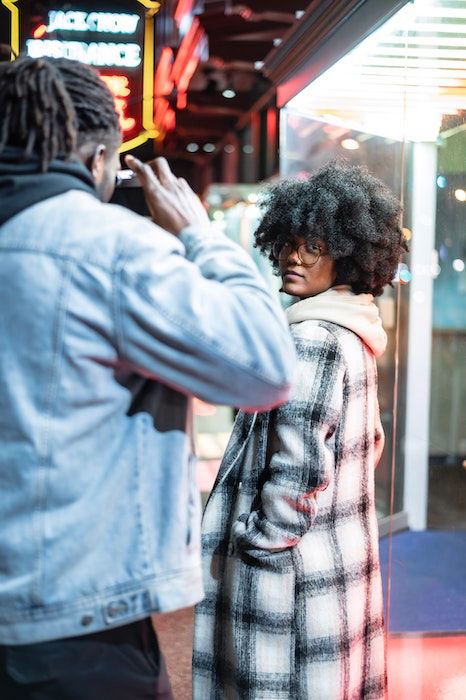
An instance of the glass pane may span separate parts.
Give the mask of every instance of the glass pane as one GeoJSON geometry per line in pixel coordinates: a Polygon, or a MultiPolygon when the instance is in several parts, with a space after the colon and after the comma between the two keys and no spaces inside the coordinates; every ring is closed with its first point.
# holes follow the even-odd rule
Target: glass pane
{"type": "MultiPolygon", "coordinates": [[[[254,247],[254,233],[260,212],[256,204],[263,185],[237,183],[239,184],[213,184],[208,187],[205,197],[210,219],[229,237],[244,248],[251,256],[261,272],[270,291],[278,298],[279,280],[273,273],[271,265],[254,247]]],[[[198,483],[204,503],[216,478],[221,459],[226,447],[234,420],[235,412],[232,408],[223,406],[212,406],[195,399],[194,404],[195,431],[198,460],[198,483]]]]}
{"type": "Polygon", "coordinates": [[[417,0],[408,4],[361,44],[292,99],[282,114],[281,167],[285,176],[305,177],[333,157],[344,156],[354,163],[366,164],[373,173],[384,180],[404,202],[403,224],[412,250],[394,286],[377,301],[391,342],[379,366],[381,412],[388,439],[383,461],[376,473],[378,509],[382,535],[386,534],[387,515],[392,536],[381,538],[380,550],[384,581],[388,643],[389,698],[409,700],[431,698],[450,700],[466,697],[465,653],[466,649],[466,598],[463,591],[466,572],[466,424],[463,413],[466,402],[466,69],[466,1],[449,0],[417,0]]]}
{"type": "MultiPolygon", "coordinates": [[[[282,127],[281,168],[283,176],[303,178],[330,160],[343,156],[352,163],[366,166],[386,183],[398,197],[402,198],[404,181],[402,165],[406,147],[402,141],[377,135],[320,119],[314,119],[312,111],[308,115],[294,108],[294,99],[292,105],[282,112],[282,127]]],[[[393,441],[393,410],[395,371],[396,323],[397,311],[397,289],[388,288],[377,301],[388,338],[387,352],[378,360],[380,410],[386,436],[386,447],[376,473],[376,486],[377,510],[381,518],[389,516],[391,495],[391,457],[393,441]]],[[[401,498],[403,454],[398,448],[395,490],[395,505],[397,512],[402,510],[401,498]]],[[[400,300],[403,305],[402,323],[406,324],[406,313],[408,290],[402,287],[400,300]]],[[[296,99],[297,104],[305,104],[304,90],[296,99]]],[[[330,119],[330,113],[325,118],[330,119]]]]}

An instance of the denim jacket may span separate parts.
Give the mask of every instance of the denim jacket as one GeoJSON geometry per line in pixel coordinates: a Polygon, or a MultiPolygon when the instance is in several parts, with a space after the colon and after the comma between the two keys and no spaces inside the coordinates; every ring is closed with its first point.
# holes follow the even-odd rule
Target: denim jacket
{"type": "Polygon", "coordinates": [[[266,409],[287,399],[294,363],[294,352],[282,312],[270,298],[247,254],[217,231],[186,228],[178,239],[133,213],[116,205],[103,205],[87,192],[72,190],[24,209],[0,227],[0,644],[29,643],[92,632],[195,603],[203,596],[199,556],[199,496],[195,486],[193,453],[189,433],[189,396],[195,395],[208,402],[240,406],[248,410],[266,409]]]}

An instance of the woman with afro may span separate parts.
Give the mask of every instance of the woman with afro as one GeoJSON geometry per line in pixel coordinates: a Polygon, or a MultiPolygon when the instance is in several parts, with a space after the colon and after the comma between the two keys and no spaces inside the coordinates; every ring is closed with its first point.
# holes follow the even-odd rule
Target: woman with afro
{"type": "Polygon", "coordinates": [[[406,246],[399,226],[400,205],[385,185],[363,168],[336,162],[325,166],[306,181],[286,181],[272,187],[263,197],[263,217],[255,234],[257,247],[269,256],[282,280],[282,290],[298,299],[286,312],[299,359],[290,400],[284,405],[263,414],[239,413],[204,516],[203,539],[206,598],[197,608],[194,653],[194,700],[224,699],[257,700],[338,700],[381,699],[386,697],[383,612],[373,474],[383,448],[384,437],[378,409],[376,360],[386,349],[386,337],[374,299],[390,284],[406,246]]]}

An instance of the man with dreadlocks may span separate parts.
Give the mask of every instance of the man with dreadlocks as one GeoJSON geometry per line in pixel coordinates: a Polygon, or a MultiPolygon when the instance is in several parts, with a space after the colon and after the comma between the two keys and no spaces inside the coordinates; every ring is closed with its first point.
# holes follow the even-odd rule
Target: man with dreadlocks
{"type": "Polygon", "coordinates": [[[141,179],[153,222],[108,202],[119,163],[120,130],[112,96],[94,70],[69,60],[20,58],[0,65],[0,508],[0,695],[3,700],[84,698],[107,700],[172,697],[149,614],[188,606],[202,598],[198,535],[199,501],[194,481],[189,397],[251,409],[272,407],[286,399],[295,357],[281,313],[272,302],[247,255],[220,233],[212,231],[202,205],[185,182],[174,176],[163,158],[150,167],[128,156],[127,161],[141,179]]]}

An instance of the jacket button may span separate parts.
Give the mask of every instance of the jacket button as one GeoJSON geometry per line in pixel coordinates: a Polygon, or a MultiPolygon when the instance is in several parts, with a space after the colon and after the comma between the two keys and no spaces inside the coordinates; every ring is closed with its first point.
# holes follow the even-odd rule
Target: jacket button
{"type": "Polygon", "coordinates": [[[81,619],[81,625],[83,626],[87,626],[91,624],[93,620],[93,616],[91,615],[84,615],[81,619]]]}

